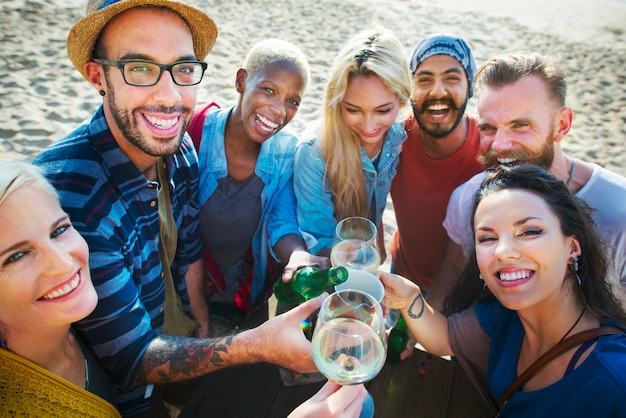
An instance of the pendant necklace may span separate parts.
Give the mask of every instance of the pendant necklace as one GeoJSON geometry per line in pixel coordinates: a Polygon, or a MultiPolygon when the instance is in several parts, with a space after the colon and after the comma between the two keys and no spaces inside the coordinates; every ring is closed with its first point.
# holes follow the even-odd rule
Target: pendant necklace
{"type": "Polygon", "coordinates": [[[574,177],[575,167],[575,163],[573,158],[569,161],[571,161],[571,168],[570,170],[568,179],[565,184],[566,188],[570,189],[569,188],[570,184],[571,184],[574,177]]]}

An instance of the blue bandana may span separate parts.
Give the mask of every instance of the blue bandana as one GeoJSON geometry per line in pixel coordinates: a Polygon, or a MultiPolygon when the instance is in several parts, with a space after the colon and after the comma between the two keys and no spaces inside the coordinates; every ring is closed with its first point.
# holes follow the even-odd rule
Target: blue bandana
{"type": "Polygon", "coordinates": [[[435,34],[427,37],[420,41],[415,47],[411,55],[409,63],[411,74],[414,74],[417,69],[422,62],[431,56],[444,54],[455,58],[463,67],[467,76],[469,85],[468,92],[468,98],[473,96],[473,78],[476,71],[476,64],[470,47],[465,40],[455,35],[443,34],[435,34]]]}

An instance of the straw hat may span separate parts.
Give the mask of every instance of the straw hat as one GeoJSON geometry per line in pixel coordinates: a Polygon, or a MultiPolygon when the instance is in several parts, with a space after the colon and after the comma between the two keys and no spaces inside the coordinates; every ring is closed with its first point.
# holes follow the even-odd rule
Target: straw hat
{"type": "Polygon", "coordinates": [[[86,10],[86,17],[77,22],[71,29],[67,39],[68,56],[80,73],[87,79],[84,68],[84,64],[91,59],[95,43],[104,27],[112,18],[126,10],[139,6],[151,6],[168,8],[179,14],[187,23],[191,30],[196,58],[203,61],[214,45],[218,32],[215,22],[206,14],[197,8],[177,1],[163,0],[89,0],[86,10]]]}

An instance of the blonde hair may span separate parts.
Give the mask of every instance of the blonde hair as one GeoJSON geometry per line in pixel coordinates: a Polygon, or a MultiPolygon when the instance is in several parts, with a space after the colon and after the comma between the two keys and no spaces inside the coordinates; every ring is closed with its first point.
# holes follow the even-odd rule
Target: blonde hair
{"type": "Polygon", "coordinates": [[[58,201],[58,195],[54,187],[48,181],[40,168],[24,161],[0,159],[0,205],[14,192],[23,186],[32,185],[38,187],[48,193],[58,201]]]}
{"type": "Polygon", "coordinates": [[[275,63],[290,63],[300,70],[304,80],[304,86],[303,90],[305,90],[310,76],[310,67],[307,59],[302,50],[292,43],[281,39],[270,38],[260,41],[254,45],[248,53],[244,61],[242,68],[246,70],[248,79],[252,79],[257,72],[275,63]]]}
{"type": "Polygon", "coordinates": [[[389,90],[398,96],[401,109],[407,107],[410,99],[411,81],[407,58],[401,43],[392,31],[377,25],[354,36],[340,51],[333,62],[325,93],[322,122],[320,134],[320,148],[325,161],[324,177],[327,181],[333,198],[335,219],[342,219],[349,216],[369,216],[369,209],[360,153],[360,141],[358,136],[345,122],[341,114],[341,106],[351,77],[358,75],[377,76],[389,90]]]}

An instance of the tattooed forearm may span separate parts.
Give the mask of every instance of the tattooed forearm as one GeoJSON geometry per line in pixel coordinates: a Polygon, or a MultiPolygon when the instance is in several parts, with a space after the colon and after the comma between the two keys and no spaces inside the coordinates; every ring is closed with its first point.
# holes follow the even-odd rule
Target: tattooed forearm
{"type": "Polygon", "coordinates": [[[421,318],[424,313],[425,306],[425,302],[421,292],[420,292],[412,302],[407,312],[410,317],[414,319],[418,319],[421,318]],[[420,309],[418,313],[413,313],[416,303],[420,302],[420,309]]]}
{"type": "Polygon", "coordinates": [[[218,369],[224,366],[223,356],[228,353],[228,349],[234,339],[234,335],[211,339],[199,339],[162,335],[151,343],[142,360],[142,370],[138,380],[150,383],[163,383],[182,380],[203,375],[213,370],[218,369]]]}

